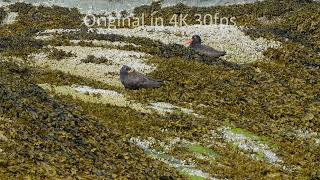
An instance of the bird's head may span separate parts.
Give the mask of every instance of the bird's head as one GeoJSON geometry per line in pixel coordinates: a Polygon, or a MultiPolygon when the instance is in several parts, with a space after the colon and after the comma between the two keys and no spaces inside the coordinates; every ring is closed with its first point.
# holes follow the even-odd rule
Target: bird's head
{"type": "Polygon", "coordinates": [[[201,44],[201,39],[199,35],[193,35],[191,40],[189,40],[185,43],[189,45],[191,45],[189,46],[201,44]]]}
{"type": "Polygon", "coordinates": [[[123,65],[120,71],[120,74],[128,74],[134,72],[134,69],[128,66],[124,65],[123,65]]]}

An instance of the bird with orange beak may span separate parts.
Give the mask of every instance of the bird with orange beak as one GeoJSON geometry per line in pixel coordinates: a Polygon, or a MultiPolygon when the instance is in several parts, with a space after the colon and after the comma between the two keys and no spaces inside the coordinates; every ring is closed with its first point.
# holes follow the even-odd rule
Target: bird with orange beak
{"type": "Polygon", "coordinates": [[[121,67],[120,74],[120,80],[126,89],[132,89],[132,90],[144,88],[158,88],[162,86],[163,84],[161,81],[155,80],[148,77],[136,71],[132,68],[128,66],[125,65],[121,67]]]}
{"type": "Polygon", "coordinates": [[[199,35],[193,35],[191,40],[186,41],[186,44],[188,44],[190,48],[191,48],[197,52],[199,53],[207,56],[217,58],[226,55],[226,52],[224,51],[220,51],[213,48],[209,46],[204,45],[203,46],[202,41],[199,35]]]}

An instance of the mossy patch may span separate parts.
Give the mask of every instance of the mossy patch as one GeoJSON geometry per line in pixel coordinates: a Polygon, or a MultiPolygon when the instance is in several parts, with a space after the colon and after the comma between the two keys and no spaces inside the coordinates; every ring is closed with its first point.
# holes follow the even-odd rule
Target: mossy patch
{"type": "Polygon", "coordinates": [[[205,180],[206,178],[198,176],[192,176],[188,179],[193,180],[205,180]]]}
{"type": "Polygon", "coordinates": [[[86,63],[90,63],[101,64],[105,64],[110,65],[114,63],[110,60],[106,58],[102,57],[100,57],[98,58],[92,55],[88,55],[87,58],[81,60],[81,62],[86,63]]]}
{"type": "Polygon", "coordinates": [[[200,145],[196,145],[190,144],[188,145],[186,145],[187,150],[191,152],[198,153],[204,155],[206,155],[210,157],[216,157],[219,155],[210,149],[205,147],[204,147],[200,145]]]}
{"type": "Polygon", "coordinates": [[[48,57],[52,59],[58,60],[59,61],[66,58],[70,57],[74,57],[76,55],[71,52],[67,52],[60,49],[54,48],[49,48],[45,50],[48,52],[48,57]]]}
{"type": "Polygon", "coordinates": [[[131,142],[134,143],[136,143],[140,148],[144,149],[145,152],[152,157],[164,162],[176,168],[181,174],[191,178],[197,176],[197,177],[201,177],[205,179],[207,178],[211,178],[209,174],[198,169],[194,165],[190,164],[186,164],[186,162],[175,158],[175,157],[168,155],[162,152],[157,151],[147,146],[148,142],[143,140],[141,140],[138,138],[132,138],[131,142]]]}
{"type": "Polygon", "coordinates": [[[30,37],[22,36],[18,36],[10,35],[8,36],[2,36],[0,39],[0,52],[7,56],[14,56],[26,58],[27,56],[33,52],[34,52],[43,47],[47,44],[40,40],[36,40],[30,37]]]}
{"type": "Polygon", "coordinates": [[[3,20],[6,18],[7,14],[7,12],[3,9],[5,8],[0,8],[0,24],[2,24],[3,20]]]}
{"type": "Polygon", "coordinates": [[[0,167],[1,177],[5,179],[12,178],[21,178],[27,176],[34,177],[51,178],[76,177],[99,179],[111,178],[115,175],[122,178],[136,177],[147,178],[156,178],[164,175],[176,177],[180,177],[174,169],[169,168],[163,164],[146,157],[141,150],[136,147],[125,142],[125,136],[117,133],[117,129],[112,130],[103,125],[100,121],[96,119],[84,114],[78,109],[49,96],[45,91],[38,86],[32,83],[25,75],[25,71],[12,71],[13,68],[17,69],[17,65],[5,62],[1,62],[0,70],[2,75],[0,78],[1,84],[0,88],[1,102],[0,110],[5,118],[1,118],[1,129],[9,140],[7,143],[0,143],[1,147],[4,151],[1,154],[2,164],[6,165],[0,167]],[[145,172],[146,168],[149,172],[145,172]]]}
{"type": "Polygon", "coordinates": [[[82,16],[76,8],[69,9],[64,7],[54,6],[50,7],[40,6],[36,7],[29,4],[17,2],[18,3],[12,4],[9,7],[10,11],[20,13],[16,23],[10,27],[15,29],[17,33],[26,33],[28,29],[37,30],[52,28],[71,28],[80,27],[81,21],[82,16]]]}
{"type": "MultiPolygon", "coordinates": [[[[170,25],[170,21],[173,15],[184,15],[188,14],[189,16],[186,22],[188,24],[198,24],[198,16],[195,16],[195,14],[200,14],[202,18],[207,14],[215,15],[217,12],[219,17],[224,17],[228,18],[235,17],[237,20],[238,25],[246,25],[251,26],[256,24],[256,18],[263,17],[271,18],[276,16],[280,16],[286,13],[291,12],[300,8],[307,4],[312,4],[313,2],[309,0],[286,0],[282,1],[272,0],[265,0],[267,1],[258,2],[250,4],[243,4],[228,6],[197,7],[193,7],[187,6],[181,3],[176,5],[172,7],[168,7],[162,8],[158,3],[154,3],[149,6],[143,6],[135,8],[134,12],[137,17],[141,17],[144,13],[146,17],[146,24],[151,23],[151,18],[162,17],[166,25],[170,25]],[[154,15],[151,14],[157,11],[154,15]]],[[[220,21],[221,19],[216,23],[224,23],[224,21],[220,21]]],[[[209,19],[204,23],[210,23],[209,19]]]]}
{"type": "Polygon", "coordinates": [[[232,128],[230,131],[237,134],[241,134],[249,138],[257,140],[263,142],[268,142],[269,138],[267,137],[260,137],[256,135],[253,133],[241,128],[232,128]]]}
{"type": "MultiPolygon", "coordinates": [[[[239,150],[222,147],[213,147],[224,158],[216,158],[220,166],[213,166],[205,161],[199,162],[202,168],[222,179],[242,179],[246,178],[259,179],[270,175],[279,174],[285,179],[296,178],[302,179],[319,177],[319,150],[312,140],[297,140],[286,135],[289,129],[308,129],[319,133],[319,103],[320,75],[318,70],[319,58],[317,47],[319,40],[317,26],[317,2],[295,0],[291,1],[266,0],[258,3],[223,7],[195,8],[179,6],[166,8],[160,10],[168,17],[175,13],[195,12],[212,13],[219,12],[223,15],[236,16],[239,24],[255,30],[246,32],[253,38],[265,37],[281,41],[283,44],[281,49],[270,49],[263,54],[271,61],[254,63],[237,69],[232,69],[221,66],[214,66],[193,61],[186,61],[184,49],[176,45],[166,45],[144,38],[127,38],[110,35],[87,37],[83,34],[77,39],[115,39],[128,42],[139,43],[141,47],[124,47],[136,51],[143,51],[155,56],[149,61],[158,64],[158,69],[150,75],[165,81],[165,86],[159,89],[123,92],[138,102],[166,102],[195,110],[206,117],[202,119],[189,116],[185,117],[166,118],[155,114],[146,114],[127,108],[80,101],[69,96],[54,97],[60,101],[51,100],[49,96],[33,82],[38,82],[63,85],[68,85],[74,82],[93,87],[106,88],[106,84],[55,71],[40,72],[41,77],[36,78],[34,72],[1,61],[1,112],[8,118],[2,123],[5,136],[16,141],[13,145],[0,148],[14,153],[16,158],[3,157],[2,163],[7,167],[1,169],[3,176],[23,176],[27,174],[31,177],[41,174],[43,178],[53,177],[57,171],[57,177],[74,176],[72,172],[83,178],[90,174],[90,178],[97,178],[96,174],[103,176],[97,169],[108,163],[113,162],[109,172],[144,178],[141,173],[147,172],[150,178],[166,175],[176,177],[176,171],[159,162],[146,159],[142,151],[121,141],[132,136],[156,137],[163,139],[177,136],[201,142],[203,134],[210,134],[210,130],[220,127],[227,121],[235,126],[260,136],[267,136],[272,143],[279,145],[277,153],[288,167],[298,167],[289,171],[243,156],[239,150]],[[260,17],[266,17],[269,23],[261,23],[260,17]],[[126,163],[127,152],[133,160],[126,163]],[[94,123],[94,117],[98,118],[103,123],[94,123]],[[51,163],[39,165],[44,159],[51,163]],[[276,30],[268,31],[269,26],[274,26],[276,30]],[[312,114],[314,118],[305,118],[307,114],[312,114]],[[306,41],[296,40],[304,36],[306,41]],[[81,146],[82,142],[87,142],[88,146],[81,146]],[[50,168],[50,174],[44,171],[50,168]],[[81,106],[81,111],[74,110],[81,106]],[[112,132],[105,127],[112,128],[112,132]],[[135,151],[136,155],[130,153],[135,151]]],[[[38,12],[36,8],[21,4],[15,8],[22,19],[26,14],[25,23],[18,20],[15,24],[1,28],[0,32],[3,37],[10,37],[0,42],[8,42],[4,49],[12,50],[8,55],[26,55],[42,47],[31,38],[23,35],[33,35],[40,29],[68,27],[62,19],[48,23],[41,19],[45,12],[38,12]],[[18,41],[23,44],[14,49],[18,41]],[[36,21],[32,20],[31,15],[36,16],[36,21]]],[[[191,53],[190,59],[199,59],[198,55],[191,53]]],[[[73,12],[62,10],[57,11],[66,15],[73,12]]],[[[54,14],[49,19],[61,14],[48,10],[54,14]]],[[[61,43],[61,39],[55,39],[57,44],[61,43]]],[[[42,11],[47,9],[40,7],[42,11]]]]}
{"type": "Polygon", "coordinates": [[[75,84],[84,86],[88,86],[99,89],[105,89],[114,90],[122,93],[122,89],[97,81],[82,77],[78,76],[76,76],[56,70],[40,69],[32,67],[29,67],[30,71],[32,71],[33,76],[29,78],[37,84],[46,84],[46,83],[57,86],[64,86],[68,85],[71,86],[75,84]]]}

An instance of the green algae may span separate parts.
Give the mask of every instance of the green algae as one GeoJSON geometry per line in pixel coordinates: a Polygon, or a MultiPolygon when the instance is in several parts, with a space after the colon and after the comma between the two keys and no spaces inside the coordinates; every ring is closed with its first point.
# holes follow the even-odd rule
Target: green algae
{"type": "MultiPolygon", "coordinates": [[[[202,134],[208,134],[210,129],[217,127],[227,120],[237,127],[247,130],[259,136],[266,136],[273,142],[279,145],[279,154],[286,164],[298,166],[293,172],[286,172],[262,163],[252,161],[243,157],[235,150],[219,148],[217,152],[225,157],[218,161],[227,167],[222,168],[212,167],[204,161],[202,167],[207,168],[209,173],[216,174],[222,178],[236,178],[241,179],[249,177],[253,179],[268,177],[280,173],[283,178],[314,178],[319,177],[319,151],[311,141],[294,141],[285,135],[288,129],[296,128],[311,129],[315,132],[319,132],[319,105],[318,101],[319,93],[319,72],[316,68],[319,64],[319,57],[315,51],[314,45],[317,41],[317,31],[310,22],[318,20],[316,8],[318,4],[305,1],[266,1],[261,4],[241,5],[226,7],[218,7],[220,13],[225,13],[231,16],[237,16],[240,25],[244,25],[251,28],[263,29],[267,26],[258,22],[258,18],[265,16],[271,20],[278,18],[283,18],[277,27],[281,32],[272,31],[268,33],[255,33],[248,31],[248,35],[254,37],[266,37],[279,40],[283,43],[283,47],[279,49],[270,49],[264,53],[272,61],[255,63],[245,68],[233,70],[218,66],[210,66],[192,61],[186,61],[180,54],[165,48],[161,52],[156,48],[163,45],[156,43],[148,48],[144,46],[139,51],[152,53],[157,56],[150,61],[160,64],[158,68],[152,75],[166,81],[166,87],[160,89],[125,92],[133,99],[143,102],[156,100],[184,106],[187,102],[190,107],[204,115],[209,119],[199,119],[187,117],[169,120],[159,116],[150,116],[124,108],[118,108],[110,106],[98,106],[88,103],[80,102],[69,97],[62,97],[69,104],[73,104],[84,109],[84,112],[100,119],[115,131],[128,136],[133,134],[158,137],[162,133],[161,128],[167,128],[169,131],[168,135],[161,135],[161,138],[178,136],[201,140],[202,134]],[[288,42],[284,39],[286,32],[302,32],[312,39],[307,38],[308,43],[296,40],[300,36],[290,35],[288,42]],[[312,21],[305,20],[299,29],[297,25],[303,19],[310,19],[308,11],[316,13],[311,15],[312,21]],[[303,118],[307,114],[313,114],[315,118],[303,118]],[[169,57],[165,62],[163,57],[169,57]],[[310,44],[306,48],[304,44],[310,44]]],[[[62,85],[70,81],[79,82],[83,79],[55,72],[47,72],[46,76],[37,78],[41,82],[52,81],[62,85]]],[[[202,10],[205,14],[210,8],[182,9],[181,5],[172,9],[164,9],[162,13],[182,13],[189,10],[195,12],[202,10]]],[[[19,74],[25,71],[15,67],[11,67],[2,74],[15,72],[19,74]]],[[[40,25],[44,28],[64,27],[59,23],[55,25],[40,25]]],[[[137,42],[153,44],[150,40],[141,37],[137,42]]],[[[17,165],[9,170],[16,172],[23,167],[17,165]]],[[[105,86],[95,82],[90,82],[94,87],[105,86]]],[[[20,127],[14,127],[13,136],[21,136],[15,132],[20,127]]],[[[52,172],[61,172],[58,168],[50,168],[52,172]]],[[[43,156],[36,153],[39,162],[43,156]]],[[[9,113],[9,117],[16,117],[15,113],[9,113]]],[[[25,31],[23,26],[19,31],[28,32],[32,30],[25,31]]],[[[20,54],[21,49],[17,49],[16,54],[20,54]]],[[[5,159],[2,164],[9,164],[5,159]]],[[[33,93],[32,89],[26,93],[33,93]]],[[[31,100],[25,102],[31,104],[31,100]]],[[[38,170],[35,166],[32,170],[38,170]]],[[[80,113],[79,117],[85,116],[80,113]]],[[[23,10],[18,10],[23,14],[23,10]]]]}
{"type": "Polygon", "coordinates": [[[4,54],[6,56],[12,56],[21,57],[25,58],[33,52],[34,52],[43,47],[44,47],[45,43],[44,42],[40,40],[36,40],[30,37],[24,36],[17,36],[12,35],[8,36],[2,36],[0,39],[0,52],[4,54]]]}
{"type": "Polygon", "coordinates": [[[264,153],[262,152],[257,152],[256,157],[257,159],[263,161],[261,160],[266,160],[266,157],[264,153]]]}
{"type": "MultiPolygon", "coordinates": [[[[263,17],[271,18],[275,16],[280,16],[286,13],[291,12],[300,8],[307,4],[315,4],[317,3],[308,0],[304,1],[298,0],[286,0],[282,1],[272,0],[265,0],[267,1],[258,2],[250,4],[243,4],[228,6],[199,7],[193,7],[187,6],[181,3],[172,7],[168,7],[162,8],[156,2],[148,6],[143,6],[135,8],[134,12],[137,17],[141,17],[144,13],[146,17],[146,24],[150,24],[152,18],[161,17],[164,19],[164,25],[170,25],[170,21],[173,15],[184,15],[188,14],[189,18],[185,19],[187,24],[199,24],[198,20],[197,22],[198,16],[195,14],[201,14],[203,18],[205,14],[215,15],[217,13],[219,17],[224,17],[229,19],[235,17],[237,21],[237,25],[244,25],[251,26],[257,24],[256,18],[263,17]],[[151,15],[156,11],[157,12],[155,15],[151,15]]],[[[225,23],[222,19],[218,19],[217,23],[225,23]]],[[[208,21],[205,23],[209,23],[208,21]]]]}
{"type": "Polygon", "coordinates": [[[139,177],[144,178],[159,177],[165,175],[169,175],[175,177],[174,170],[170,170],[161,164],[146,157],[140,150],[133,146],[124,142],[123,137],[116,129],[110,129],[103,125],[97,119],[89,117],[73,107],[49,96],[40,88],[32,83],[28,78],[24,76],[24,72],[12,72],[11,68],[16,68],[17,65],[3,62],[1,62],[0,70],[2,75],[0,79],[1,83],[0,91],[1,99],[0,111],[2,115],[1,121],[1,129],[5,134],[8,139],[8,143],[0,144],[4,151],[1,155],[2,163],[7,165],[0,167],[1,175],[2,178],[21,178],[26,176],[48,178],[78,178],[76,177],[100,179],[110,178],[115,174],[120,178],[139,177]],[[14,154],[14,156],[8,156],[5,154],[14,154]],[[132,171],[133,168],[138,171],[132,171]],[[148,168],[148,172],[144,171],[148,168]]]}
{"type": "Polygon", "coordinates": [[[45,51],[48,51],[48,57],[52,59],[58,60],[59,61],[66,58],[72,57],[76,56],[74,54],[70,52],[66,52],[60,49],[54,48],[49,48],[45,51]]]}
{"type": "MultiPolygon", "coordinates": [[[[210,177],[205,177],[193,175],[195,173],[192,171],[200,171],[189,165],[185,165],[179,160],[178,160],[171,156],[165,154],[161,152],[159,152],[152,150],[147,150],[149,149],[145,150],[146,154],[165,162],[170,165],[176,167],[176,168],[181,174],[185,176],[189,179],[206,179],[210,177]]],[[[209,176],[200,170],[201,172],[207,176],[209,176]]]]}
{"type": "Polygon", "coordinates": [[[106,58],[102,57],[100,57],[98,58],[92,55],[88,55],[86,58],[81,60],[81,62],[86,63],[91,63],[100,64],[104,64],[111,65],[112,63],[112,61],[106,58]]]}
{"type": "Polygon", "coordinates": [[[64,73],[60,71],[55,70],[39,69],[29,67],[32,72],[33,77],[31,75],[30,79],[37,84],[43,84],[48,83],[52,85],[59,86],[63,86],[67,85],[71,86],[75,84],[79,85],[88,86],[99,89],[107,89],[122,92],[122,89],[103,83],[93,80],[86,78],[64,73]]]}
{"type": "Polygon", "coordinates": [[[216,157],[219,155],[210,149],[205,147],[204,147],[200,145],[195,145],[189,144],[191,145],[187,145],[186,147],[188,150],[188,151],[201,154],[206,155],[210,157],[216,157]]]}
{"type": "Polygon", "coordinates": [[[41,6],[37,7],[30,5],[32,4],[20,3],[19,2],[14,4],[9,5],[10,11],[14,12],[18,12],[19,14],[17,21],[12,27],[17,27],[16,31],[22,33],[27,29],[40,30],[58,28],[71,28],[80,27],[81,21],[82,16],[76,8],[68,8],[56,6],[49,7],[41,6]]]}
{"type": "Polygon", "coordinates": [[[193,180],[204,180],[207,179],[199,176],[198,176],[192,176],[188,179],[193,180]]]}
{"type": "MultiPolygon", "coordinates": [[[[179,137],[194,138],[196,134],[191,132],[199,132],[199,130],[196,126],[196,124],[193,125],[189,124],[190,120],[185,121],[177,120],[170,121],[154,114],[152,115],[144,114],[140,112],[134,111],[127,108],[116,107],[105,105],[94,105],[90,103],[80,102],[76,100],[69,97],[62,97],[63,100],[71,104],[75,104],[79,106],[89,115],[95,116],[103,121],[108,127],[116,129],[127,135],[125,136],[132,137],[140,136],[145,137],[155,137],[163,139],[179,136],[179,137]],[[166,133],[162,133],[162,129],[167,129],[166,133]]],[[[225,174],[230,174],[229,170],[222,167],[219,168],[202,162],[200,168],[212,174],[218,173],[221,177],[226,177],[225,174]]],[[[265,165],[259,164],[259,166],[252,160],[247,159],[242,161],[247,162],[246,167],[250,167],[250,169],[262,168],[262,167],[266,168],[265,165]]],[[[239,154],[235,152],[231,159],[227,156],[223,158],[223,162],[222,160],[218,161],[224,164],[227,158],[229,163],[233,163],[236,154],[239,161],[239,154]]],[[[250,175],[250,171],[245,172],[236,174],[236,170],[232,175],[232,177],[238,177],[238,178],[250,175]]],[[[225,154],[226,152],[230,153],[230,149],[219,150],[219,154],[225,154]]],[[[177,153],[173,152],[172,151],[171,155],[177,156],[177,153]]],[[[178,159],[184,159],[185,155],[178,159]]],[[[178,154],[183,155],[180,151],[178,154]]]]}
{"type": "Polygon", "coordinates": [[[41,48],[47,44],[41,40],[37,40],[32,37],[37,33],[42,30],[50,28],[71,28],[80,27],[81,21],[81,15],[77,9],[70,9],[56,6],[50,7],[39,6],[39,7],[32,6],[31,4],[21,3],[19,2],[14,4],[9,5],[9,10],[12,12],[16,12],[19,14],[15,23],[8,25],[1,26],[0,30],[1,40],[1,52],[8,57],[15,56],[26,58],[27,56],[41,48]]]}
{"type": "Polygon", "coordinates": [[[6,18],[7,14],[5,10],[3,9],[5,8],[0,8],[0,24],[2,24],[3,20],[6,18]]]}
{"type": "MultiPolygon", "coordinates": [[[[261,136],[265,136],[280,147],[284,156],[288,158],[291,155],[284,153],[292,149],[299,149],[300,145],[293,143],[289,147],[287,143],[282,143],[287,139],[280,134],[293,126],[303,128],[311,128],[315,130],[319,127],[319,122],[312,118],[310,123],[305,123],[301,121],[291,121],[291,116],[304,116],[305,113],[304,108],[313,104],[313,97],[316,97],[319,92],[314,86],[318,86],[316,78],[320,76],[315,71],[303,70],[303,73],[294,66],[285,66],[285,68],[291,68],[284,71],[282,66],[264,63],[258,63],[254,66],[261,68],[263,73],[256,72],[250,68],[235,71],[230,75],[227,70],[222,67],[212,67],[192,62],[186,62],[182,60],[172,59],[165,62],[157,61],[160,65],[154,75],[163,79],[167,82],[165,90],[152,90],[136,92],[129,92],[131,97],[140,101],[147,101],[152,99],[156,99],[160,101],[166,101],[175,104],[182,102],[194,104],[192,108],[204,115],[218,120],[218,122],[211,119],[209,121],[204,119],[200,120],[192,120],[197,127],[214,127],[227,118],[233,123],[252,132],[261,136]],[[289,92],[294,92],[296,91],[305,92],[305,98],[292,94],[281,97],[284,101],[276,101],[281,93],[275,89],[280,89],[289,92]],[[304,83],[297,85],[295,81],[289,80],[293,77],[304,77],[310,80],[313,84],[304,83]],[[195,104],[205,104],[207,108],[199,108],[195,104]],[[230,117],[228,111],[237,115],[234,117],[230,117]],[[249,119],[239,121],[243,115],[249,119]],[[283,117],[288,117],[288,120],[284,120],[283,117]],[[268,103],[269,108],[265,109],[268,103]],[[245,96],[243,92],[248,92],[245,96]],[[301,103],[305,105],[298,105],[301,103]]],[[[198,134],[188,128],[188,131],[195,136],[208,133],[205,128],[198,134]]],[[[308,146],[308,151],[315,153],[314,149],[308,146]]],[[[306,161],[312,162],[315,155],[306,161]]],[[[313,114],[319,111],[318,107],[317,110],[313,111],[313,114]]],[[[293,163],[293,158],[289,161],[293,163]]],[[[294,161],[297,162],[302,159],[294,161]]]]}
{"type": "MultiPolygon", "coordinates": [[[[178,136],[191,138],[197,134],[193,133],[189,134],[191,132],[199,132],[199,129],[193,125],[187,124],[183,128],[184,121],[177,120],[171,121],[164,119],[160,116],[144,114],[140,112],[129,110],[128,108],[114,107],[106,105],[94,105],[90,103],[83,102],[79,102],[79,100],[76,100],[69,97],[62,97],[62,99],[70,104],[75,104],[80,107],[88,114],[96,117],[102,120],[108,127],[116,129],[120,131],[129,136],[157,137],[161,136],[161,139],[168,137],[174,137],[178,136]],[[165,134],[161,132],[164,128],[169,130],[165,134]]],[[[203,167],[207,167],[206,171],[213,173],[215,173],[216,168],[210,168],[211,166],[206,165],[203,167]]],[[[249,167],[255,167],[253,162],[246,160],[248,162],[252,163],[249,167]]],[[[229,173],[228,171],[222,171],[220,175],[224,174],[229,173]]],[[[242,177],[242,174],[233,175],[238,177],[242,177]]],[[[230,152],[230,149],[227,151],[230,152]]]]}
{"type": "Polygon", "coordinates": [[[241,128],[233,128],[232,127],[231,132],[238,134],[242,134],[250,138],[256,138],[256,136],[252,133],[241,128]]]}
{"type": "Polygon", "coordinates": [[[264,142],[269,142],[269,138],[264,136],[261,137],[256,135],[253,133],[241,128],[231,128],[231,130],[230,131],[237,134],[241,134],[249,138],[260,141],[266,143],[264,142]]]}

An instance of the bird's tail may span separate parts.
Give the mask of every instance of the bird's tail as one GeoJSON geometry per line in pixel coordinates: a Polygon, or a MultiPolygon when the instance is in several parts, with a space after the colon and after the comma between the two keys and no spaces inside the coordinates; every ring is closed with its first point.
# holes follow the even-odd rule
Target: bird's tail
{"type": "Polygon", "coordinates": [[[149,80],[151,81],[148,81],[146,85],[151,88],[157,88],[161,87],[164,83],[161,81],[153,80],[149,80]]]}
{"type": "Polygon", "coordinates": [[[221,56],[225,56],[226,54],[226,52],[224,51],[220,51],[219,54],[221,56]]]}

